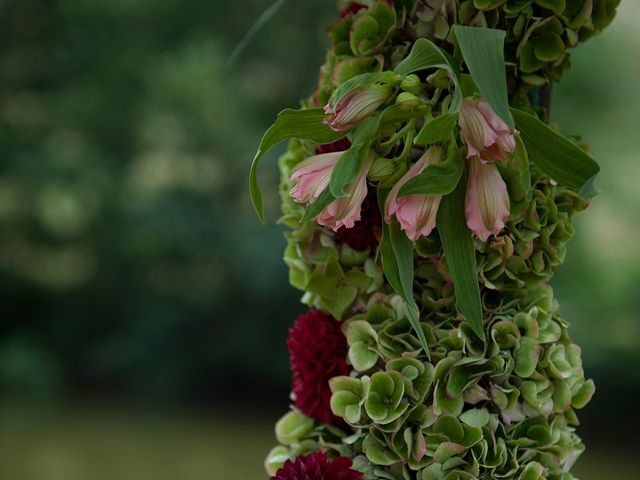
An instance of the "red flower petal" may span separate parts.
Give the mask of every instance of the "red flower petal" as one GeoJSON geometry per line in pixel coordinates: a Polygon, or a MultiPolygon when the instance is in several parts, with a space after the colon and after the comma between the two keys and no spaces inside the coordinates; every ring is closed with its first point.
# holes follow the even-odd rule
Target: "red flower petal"
{"type": "Polygon", "coordinates": [[[297,407],[301,412],[322,422],[339,425],[343,424],[342,420],[334,415],[330,408],[331,392],[329,386],[329,380],[335,376],[348,375],[350,370],[346,361],[348,347],[346,339],[340,328],[339,322],[319,311],[313,310],[300,316],[290,330],[287,343],[290,354],[290,361],[292,372],[292,389],[297,407]]]}
{"type": "Polygon", "coordinates": [[[351,469],[352,463],[351,459],[344,457],[340,457],[332,461],[328,461],[326,452],[316,452],[314,453],[297,457],[293,462],[288,460],[281,469],[278,470],[275,476],[271,477],[271,480],[357,480],[362,478],[362,473],[351,469]]]}
{"type": "Polygon", "coordinates": [[[378,244],[380,236],[381,224],[381,217],[380,212],[376,198],[376,190],[370,190],[362,205],[361,214],[361,220],[357,221],[352,228],[341,227],[335,234],[336,240],[347,244],[356,251],[363,251],[373,247],[378,244]]]}

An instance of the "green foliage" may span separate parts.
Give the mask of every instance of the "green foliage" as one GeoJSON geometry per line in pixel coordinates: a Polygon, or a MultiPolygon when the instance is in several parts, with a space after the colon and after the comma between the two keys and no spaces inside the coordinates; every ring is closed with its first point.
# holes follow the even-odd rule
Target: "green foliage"
{"type": "Polygon", "coordinates": [[[475,254],[471,235],[465,223],[464,210],[464,202],[466,187],[466,182],[463,178],[452,193],[444,198],[438,216],[437,223],[445,258],[454,283],[456,303],[461,312],[465,317],[478,337],[484,340],[483,317],[481,307],[480,292],[477,280],[475,254]]]}
{"type": "Polygon", "coordinates": [[[533,116],[521,111],[513,109],[512,113],[516,119],[516,126],[521,132],[523,140],[530,158],[541,170],[559,183],[567,186],[578,191],[582,198],[589,198],[597,194],[593,182],[600,169],[596,161],[577,145],[559,134],[533,116]]]}
{"type": "Polygon", "coordinates": [[[419,312],[413,296],[413,280],[414,276],[413,245],[401,230],[397,222],[393,222],[389,225],[383,224],[380,250],[385,277],[394,290],[402,297],[405,303],[408,317],[418,336],[425,353],[429,352],[428,344],[419,323],[419,312]]]}
{"type": "Polygon", "coordinates": [[[510,115],[506,80],[504,56],[504,42],[506,33],[501,30],[482,28],[467,27],[455,24],[453,31],[465,62],[475,83],[479,88],[479,92],[488,102],[499,117],[508,125],[513,127],[513,121],[510,115]]]}
{"type": "Polygon", "coordinates": [[[464,160],[458,151],[454,149],[448,157],[440,163],[432,164],[419,175],[410,180],[400,189],[399,196],[405,196],[414,194],[431,195],[448,195],[456,188],[464,171],[464,160]]]}

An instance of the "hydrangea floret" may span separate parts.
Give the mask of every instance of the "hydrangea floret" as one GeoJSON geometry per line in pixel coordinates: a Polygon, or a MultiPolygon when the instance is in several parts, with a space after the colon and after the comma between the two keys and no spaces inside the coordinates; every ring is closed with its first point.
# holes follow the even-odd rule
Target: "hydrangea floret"
{"type": "Polygon", "coordinates": [[[568,322],[561,318],[549,281],[564,260],[567,244],[573,235],[572,216],[586,208],[597,191],[592,183],[600,168],[580,142],[565,137],[547,123],[551,87],[570,66],[570,50],[608,26],[620,0],[338,0],[339,19],[327,29],[331,41],[316,89],[298,110],[284,109],[264,137],[251,169],[251,197],[260,218],[265,219],[256,169],[269,148],[289,139],[289,150],[280,158],[282,222],[287,227],[285,259],[293,286],[303,291],[302,301],[310,308],[291,328],[288,341],[292,371],[292,408],[276,425],[277,444],[266,459],[267,473],[277,480],[385,479],[390,480],[572,480],[571,468],[585,448],[576,433],[579,410],[588,403],[596,388],[583,372],[580,348],[570,339],[568,322]]]}

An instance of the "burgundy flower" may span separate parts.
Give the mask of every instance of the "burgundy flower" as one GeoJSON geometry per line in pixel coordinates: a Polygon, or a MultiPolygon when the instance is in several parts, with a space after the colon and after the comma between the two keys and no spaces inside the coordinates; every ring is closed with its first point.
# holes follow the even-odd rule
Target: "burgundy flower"
{"type": "Polygon", "coordinates": [[[355,223],[352,228],[341,227],[335,234],[336,241],[345,243],[357,251],[363,251],[373,247],[379,242],[381,221],[381,217],[380,212],[376,198],[376,191],[371,191],[364,200],[361,211],[361,219],[355,223]]]}
{"type": "Polygon", "coordinates": [[[362,478],[362,473],[351,469],[352,463],[351,459],[344,457],[339,457],[332,461],[329,461],[325,452],[316,452],[314,453],[297,457],[294,462],[289,460],[277,471],[275,476],[271,477],[271,480],[357,480],[362,478]]]}
{"type": "Polygon", "coordinates": [[[312,310],[299,317],[289,332],[288,344],[292,374],[292,388],[296,406],[301,412],[322,422],[341,425],[342,421],[332,413],[330,406],[331,392],[329,386],[329,380],[335,376],[348,375],[350,370],[346,361],[348,347],[346,339],[340,328],[339,322],[319,311],[312,310]]]}
{"type": "Polygon", "coordinates": [[[320,145],[316,147],[315,152],[317,154],[321,154],[330,153],[348,150],[351,146],[351,142],[345,137],[341,139],[329,144],[320,145]]]}

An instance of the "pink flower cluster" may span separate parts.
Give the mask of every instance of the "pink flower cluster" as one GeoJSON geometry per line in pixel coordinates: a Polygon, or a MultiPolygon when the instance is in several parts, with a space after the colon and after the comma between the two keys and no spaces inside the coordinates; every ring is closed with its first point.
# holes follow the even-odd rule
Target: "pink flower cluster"
{"type": "MultiPolygon", "coordinates": [[[[467,99],[463,102],[458,121],[462,139],[467,143],[469,170],[465,206],[467,225],[480,240],[486,241],[490,235],[499,233],[504,227],[504,222],[509,213],[509,199],[506,185],[495,163],[499,160],[506,160],[516,147],[515,137],[517,133],[508,127],[495,113],[484,99],[474,100],[467,99]]],[[[415,240],[421,236],[428,236],[435,226],[438,208],[442,197],[438,195],[413,195],[398,197],[399,190],[411,179],[419,175],[430,166],[442,160],[442,150],[438,147],[431,147],[407,172],[398,182],[390,192],[385,207],[385,219],[389,222],[394,215],[409,238],[415,240]]]]}
{"type": "MultiPolygon", "coordinates": [[[[307,204],[313,203],[329,184],[331,175],[336,164],[345,151],[339,151],[315,155],[298,164],[293,170],[289,180],[295,183],[289,194],[298,202],[307,204]]],[[[361,219],[361,210],[362,204],[367,195],[367,174],[373,160],[372,156],[368,156],[359,171],[355,179],[347,188],[348,197],[335,199],[325,207],[317,218],[318,223],[331,228],[336,231],[343,227],[352,228],[356,222],[361,219]]]]}
{"type": "Polygon", "coordinates": [[[491,108],[487,101],[481,98],[477,100],[465,99],[461,107],[458,123],[461,130],[461,137],[467,144],[467,156],[470,160],[465,210],[468,226],[480,240],[486,241],[491,234],[496,235],[504,228],[504,222],[509,214],[509,199],[506,185],[495,163],[497,161],[507,160],[516,147],[515,136],[519,133],[510,128],[491,108]]]}
{"type": "MultiPolygon", "coordinates": [[[[461,137],[467,144],[467,157],[469,161],[469,174],[465,204],[465,212],[469,229],[484,243],[491,235],[497,235],[504,227],[504,222],[509,214],[509,197],[506,186],[495,163],[499,160],[506,160],[516,147],[515,136],[517,132],[513,131],[498,117],[485,100],[465,100],[462,105],[458,122],[461,137]]],[[[401,188],[410,180],[419,175],[426,169],[442,160],[442,148],[432,146],[402,177],[390,192],[385,205],[385,218],[388,223],[394,215],[401,227],[412,241],[420,237],[429,235],[436,225],[436,219],[442,195],[410,195],[398,197],[401,188]]]]}
{"type": "MultiPolygon", "coordinates": [[[[481,240],[486,241],[490,235],[496,235],[504,228],[505,220],[509,214],[509,199],[506,185],[496,165],[497,161],[507,160],[516,147],[516,132],[495,114],[485,99],[464,99],[460,111],[458,121],[461,137],[466,144],[469,169],[465,206],[465,211],[468,228],[481,240]]],[[[417,195],[399,196],[399,192],[408,181],[424,172],[429,167],[442,161],[444,153],[440,147],[430,147],[418,161],[414,163],[392,188],[387,198],[384,209],[385,220],[389,223],[394,216],[411,241],[430,234],[435,227],[438,210],[442,197],[438,195],[417,195]]],[[[346,150],[337,151],[333,148],[328,148],[295,166],[289,180],[294,183],[290,193],[298,203],[312,204],[329,185],[333,169],[346,150]]],[[[317,218],[317,222],[336,231],[352,228],[361,218],[362,205],[367,195],[367,175],[374,157],[368,154],[354,181],[347,188],[348,197],[335,199],[324,208],[317,218]]],[[[324,120],[335,130],[348,129],[372,113],[389,98],[386,87],[373,86],[351,92],[334,108],[328,105],[325,110],[333,115],[324,120]]]]}

